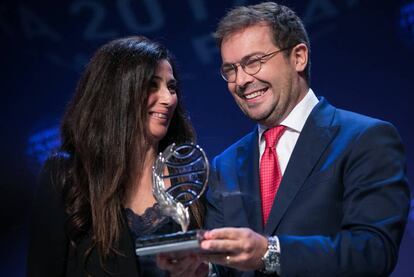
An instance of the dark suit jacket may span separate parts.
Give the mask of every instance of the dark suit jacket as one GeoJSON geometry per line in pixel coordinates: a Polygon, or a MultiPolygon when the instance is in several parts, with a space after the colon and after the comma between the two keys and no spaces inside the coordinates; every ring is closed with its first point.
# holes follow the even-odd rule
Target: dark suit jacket
{"type": "Polygon", "coordinates": [[[62,276],[87,276],[88,272],[91,276],[115,276],[120,277],[139,276],[139,270],[137,260],[134,251],[134,244],[127,225],[125,224],[122,229],[118,247],[123,255],[117,255],[109,259],[105,264],[105,269],[101,266],[96,248],[92,253],[85,269],[83,260],[85,251],[87,250],[91,239],[91,234],[85,236],[79,243],[76,252],[72,255],[68,255],[68,251],[69,241],[65,231],[65,222],[67,218],[64,209],[61,194],[57,185],[52,183],[51,178],[51,172],[52,170],[46,170],[42,176],[37,194],[33,211],[27,269],[27,276],[33,277],[62,276]]]}
{"type": "MultiPolygon", "coordinates": [[[[405,169],[405,160],[400,138],[394,127],[389,123],[335,108],[322,98],[308,118],[296,144],[286,169],[266,226],[262,227],[261,204],[259,182],[259,155],[257,130],[253,131],[231,146],[213,160],[211,180],[208,193],[208,207],[206,225],[208,229],[227,226],[248,227],[259,233],[267,235],[278,235],[281,245],[281,276],[387,276],[396,265],[400,241],[403,234],[409,209],[409,192],[405,169]]],[[[227,275],[241,275],[241,272],[227,271],[227,275]]],[[[258,272],[245,272],[243,276],[252,276],[258,272]]]]}

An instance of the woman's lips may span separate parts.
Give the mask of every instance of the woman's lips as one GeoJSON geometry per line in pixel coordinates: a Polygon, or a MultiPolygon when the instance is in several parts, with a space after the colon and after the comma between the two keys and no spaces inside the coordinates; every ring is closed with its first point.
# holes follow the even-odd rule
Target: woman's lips
{"type": "Polygon", "coordinates": [[[156,112],[150,112],[149,114],[153,117],[161,119],[168,119],[168,114],[156,112]]]}

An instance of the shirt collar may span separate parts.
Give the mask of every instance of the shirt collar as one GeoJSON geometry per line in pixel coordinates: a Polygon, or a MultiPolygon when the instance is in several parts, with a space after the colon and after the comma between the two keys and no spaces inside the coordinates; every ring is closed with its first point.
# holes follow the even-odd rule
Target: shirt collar
{"type": "MultiPolygon", "coordinates": [[[[292,131],[300,133],[301,132],[306,121],[309,115],[313,109],[319,101],[311,88],[310,88],[304,97],[294,108],[288,115],[280,124],[281,125],[286,126],[288,130],[292,130],[292,131]]],[[[266,126],[258,124],[259,138],[260,142],[262,135],[264,131],[268,129],[266,126]]]]}

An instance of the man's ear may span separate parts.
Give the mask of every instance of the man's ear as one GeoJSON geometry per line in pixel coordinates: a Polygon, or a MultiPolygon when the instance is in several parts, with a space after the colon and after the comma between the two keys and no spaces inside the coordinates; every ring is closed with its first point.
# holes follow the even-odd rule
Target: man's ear
{"type": "Polygon", "coordinates": [[[308,55],[309,53],[308,48],[305,43],[300,43],[293,48],[291,54],[292,61],[295,68],[297,72],[302,72],[305,70],[306,66],[308,63],[308,55]]]}

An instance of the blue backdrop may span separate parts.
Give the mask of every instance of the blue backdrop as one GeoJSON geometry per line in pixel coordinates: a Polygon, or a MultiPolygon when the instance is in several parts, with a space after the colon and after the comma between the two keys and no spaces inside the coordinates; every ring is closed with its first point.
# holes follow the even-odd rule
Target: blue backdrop
{"type": "MultiPolygon", "coordinates": [[[[59,121],[85,64],[97,47],[114,38],[136,34],[141,34],[160,41],[167,45],[178,58],[185,96],[184,101],[198,134],[199,142],[211,158],[254,127],[253,123],[246,119],[235,104],[218,72],[220,56],[210,35],[219,20],[229,8],[236,5],[256,3],[260,1],[156,0],[78,0],[66,1],[4,0],[0,2],[1,70],[0,89],[1,93],[0,124],[1,211],[0,276],[24,276],[27,241],[27,229],[33,192],[35,188],[38,171],[49,150],[59,145],[58,128],[59,121]]],[[[333,105],[392,122],[399,130],[406,147],[409,179],[414,181],[414,134],[412,124],[413,117],[414,69],[414,0],[325,0],[289,1],[279,1],[293,8],[304,20],[310,34],[312,51],[312,87],[316,94],[325,96],[333,105]]],[[[414,270],[411,256],[414,248],[414,213],[412,212],[402,244],[398,266],[392,276],[414,276],[414,270]]]]}

